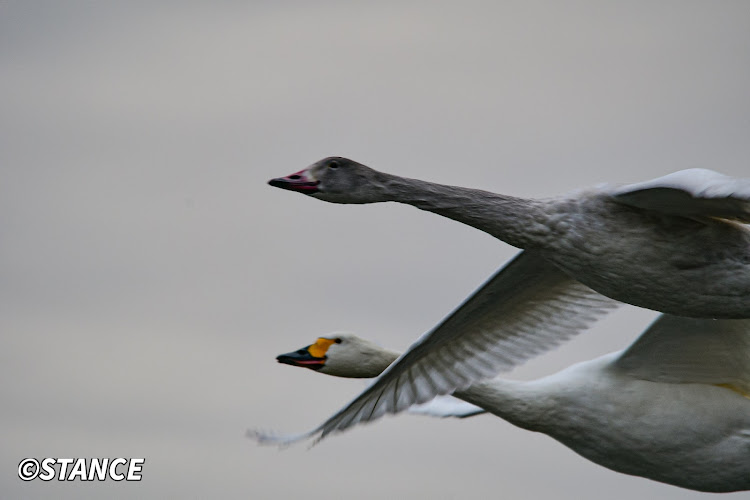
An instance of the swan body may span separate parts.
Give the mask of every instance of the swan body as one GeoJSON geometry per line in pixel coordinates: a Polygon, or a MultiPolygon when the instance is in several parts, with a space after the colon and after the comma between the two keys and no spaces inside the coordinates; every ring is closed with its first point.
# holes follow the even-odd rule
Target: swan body
{"type": "MultiPolygon", "coordinates": [[[[530,382],[497,379],[479,382],[453,394],[458,397],[522,428],[547,434],[589,460],[612,470],[698,491],[719,492],[750,490],[750,320],[700,320],[663,315],[628,349],[574,365],[556,374],[530,382]]],[[[330,342],[330,348],[319,357],[311,356],[307,348],[276,358],[283,363],[314,368],[321,373],[338,376],[362,376],[356,364],[340,363],[338,359],[359,360],[363,364],[385,370],[396,355],[356,336],[337,334],[330,342]]],[[[291,439],[250,431],[248,435],[262,443],[278,444],[313,436],[319,430],[291,439]]]]}
{"type": "Polygon", "coordinates": [[[443,185],[382,173],[348,159],[333,157],[319,161],[303,171],[269,181],[272,186],[300,192],[321,200],[338,203],[370,203],[392,201],[408,204],[470,225],[553,264],[558,269],[605,296],[630,304],[676,315],[707,318],[750,318],[750,230],[745,224],[750,223],[750,180],[733,179],[708,170],[690,169],[647,182],[621,187],[604,186],[550,199],[534,200],[517,198],[475,189],[443,185]]]}

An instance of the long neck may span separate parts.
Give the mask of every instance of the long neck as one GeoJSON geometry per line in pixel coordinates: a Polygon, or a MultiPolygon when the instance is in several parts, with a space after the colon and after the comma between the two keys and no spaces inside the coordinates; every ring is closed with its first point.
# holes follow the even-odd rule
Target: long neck
{"type": "Polygon", "coordinates": [[[466,389],[455,392],[453,396],[481,407],[491,413],[521,428],[534,431],[543,431],[553,425],[555,404],[551,394],[533,382],[514,381],[510,380],[496,379],[489,381],[474,384],[466,389]]]}
{"type": "Polygon", "coordinates": [[[544,224],[545,216],[542,202],[512,197],[480,190],[439,184],[384,174],[380,180],[380,186],[385,196],[385,200],[408,204],[425,211],[429,211],[479,229],[516,247],[527,248],[534,246],[535,235],[548,229],[544,224]]]}
{"type": "Polygon", "coordinates": [[[365,352],[356,353],[356,356],[351,356],[337,357],[334,364],[333,360],[329,361],[320,371],[325,374],[348,378],[373,378],[379,375],[391,364],[397,359],[400,353],[376,346],[369,346],[365,352]]]}
{"type": "Polygon", "coordinates": [[[363,371],[367,371],[367,375],[362,375],[363,378],[377,377],[379,375],[400,356],[400,353],[386,349],[382,349],[370,357],[366,362],[362,363],[361,368],[363,371]]]}

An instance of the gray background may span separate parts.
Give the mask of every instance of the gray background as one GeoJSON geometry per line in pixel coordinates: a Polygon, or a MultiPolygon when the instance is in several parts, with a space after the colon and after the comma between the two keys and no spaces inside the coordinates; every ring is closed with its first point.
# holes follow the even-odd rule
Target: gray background
{"type": "MultiPolygon", "coordinates": [[[[523,196],[544,197],[603,182],[638,182],[687,167],[704,167],[747,178],[750,153],[750,6],[746,1],[587,1],[417,2],[400,0],[372,2],[0,2],[0,380],[0,488],[3,498],[421,498],[690,499],[703,495],[612,472],[584,460],[546,436],[522,431],[492,416],[456,422],[399,415],[330,439],[308,451],[304,445],[284,451],[256,447],[242,436],[248,426],[303,432],[321,421],[363,388],[359,381],[338,380],[276,364],[275,355],[307,345],[320,334],[346,329],[402,350],[445,315],[516,251],[474,229],[401,205],[335,206],[266,186],[268,178],[292,173],[327,155],[343,155],[391,173],[523,196]],[[22,483],[16,476],[17,462],[26,457],[146,457],[142,483],[22,483]]],[[[629,344],[655,314],[627,306],[561,350],[528,364],[510,376],[530,379],[629,344]]]]}

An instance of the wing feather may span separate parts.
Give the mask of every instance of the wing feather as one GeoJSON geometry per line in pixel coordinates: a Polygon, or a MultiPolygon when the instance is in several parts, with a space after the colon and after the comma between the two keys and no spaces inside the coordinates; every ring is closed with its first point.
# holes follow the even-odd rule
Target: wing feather
{"type": "Polygon", "coordinates": [[[408,411],[411,414],[427,415],[428,416],[442,418],[465,418],[482,414],[487,413],[484,409],[470,403],[462,401],[452,396],[439,396],[426,403],[410,407],[408,411]]]}
{"type": "Polygon", "coordinates": [[[750,223],[750,179],[735,179],[713,171],[704,169],[689,169],[680,171],[646,182],[625,186],[616,190],[613,194],[614,198],[621,203],[648,210],[656,211],[671,215],[690,217],[715,217],[738,221],[744,223],[750,223]]]}
{"type": "Polygon", "coordinates": [[[728,384],[746,394],[750,394],[750,319],[699,319],[662,315],[615,361],[614,366],[637,378],[658,382],[683,383],[728,384]]]}

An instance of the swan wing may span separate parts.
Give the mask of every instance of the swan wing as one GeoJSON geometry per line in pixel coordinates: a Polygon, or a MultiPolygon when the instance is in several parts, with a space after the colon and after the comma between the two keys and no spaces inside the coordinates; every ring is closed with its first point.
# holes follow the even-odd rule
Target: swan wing
{"type": "MultiPolygon", "coordinates": [[[[438,396],[425,403],[411,406],[406,410],[410,414],[440,418],[457,418],[461,419],[489,413],[480,407],[451,396],[438,396]]],[[[284,434],[256,429],[251,429],[246,432],[246,436],[262,445],[273,445],[285,447],[314,436],[317,431],[301,434],[284,434]]]]}
{"type": "Polygon", "coordinates": [[[480,407],[475,405],[458,399],[452,396],[438,396],[433,399],[425,403],[408,407],[408,413],[441,418],[465,418],[482,414],[487,413],[487,411],[480,407]]]}
{"type": "Polygon", "coordinates": [[[706,216],[734,220],[744,223],[750,223],[750,179],[735,179],[710,170],[696,168],[680,171],[646,182],[625,186],[615,190],[613,196],[618,202],[639,208],[673,215],[689,217],[706,216]]]}
{"type": "MultiPolygon", "coordinates": [[[[528,251],[523,251],[507,265],[497,272],[459,307],[433,329],[419,339],[356,398],[320,426],[309,433],[299,436],[296,440],[317,436],[321,439],[333,431],[342,431],[359,423],[375,420],[386,413],[398,413],[410,407],[467,387],[476,381],[493,377],[520,364],[528,359],[552,349],[588,327],[616,306],[617,302],[603,296],[574,280],[544,259],[528,251]]],[[[273,439],[264,441],[251,431],[249,435],[262,443],[274,443],[273,439]]]]}
{"type": "Polygon", "coordinates": [[[661,315],[614,363],[615,367],[625,371],[630,376],[645,380],[670,383],[699,383],[728,385],[744,394],[750,394],[750,319],[700,319],[661,315]]]}

